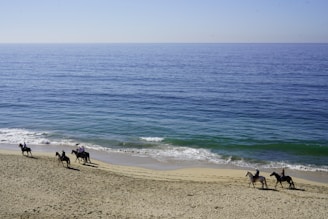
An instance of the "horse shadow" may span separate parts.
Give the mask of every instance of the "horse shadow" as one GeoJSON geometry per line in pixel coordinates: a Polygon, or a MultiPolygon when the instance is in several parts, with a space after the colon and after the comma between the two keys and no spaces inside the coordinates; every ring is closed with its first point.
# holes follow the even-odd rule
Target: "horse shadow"
{"type": "Polygon", "coordinates": [[[297,188],[285,188],[288,190],[292,190],[301,191],[305,191],[305,189],[297,188]]]}
{"type": "Polygon", "coordinates": [[[23,155],[26,157],[32,159],[40,159],[38,158],[33,156],[23,155]]]}
{"type": "Polygon", "coordinates": [[[98,164],[94,163],[85,163],[82,165],[95,168],[98,168],[98,164]]]}
{"type": "Polygon", "coordinates": [[[70,167],[67,167],[67,169],[76,171],[80,171],[81,170],[73,167],[68,166],[70,167]]]}
{"type": "MultiPolygon", "coordinates": [[[[258,190],[273,191],[278,192],[280,191],[276,189],[266,188],[257,188],[258,190]]],[[[290,190],[301,191],[305,191],[305,189],[295,188],[284,188],[282,189],[290,190]]]]}
{"type": "Polygon", "coordinates": [[[265,188],[258,188],[258,190],[271,191],[278,192],[278,190],[277,189],[265,188]]]}

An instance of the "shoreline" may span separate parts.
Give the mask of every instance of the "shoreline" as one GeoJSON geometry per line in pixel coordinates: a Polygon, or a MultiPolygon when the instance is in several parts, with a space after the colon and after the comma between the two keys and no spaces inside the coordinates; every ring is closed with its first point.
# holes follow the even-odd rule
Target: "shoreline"
{"type": "MultiPolygon", "coordinates": [[[[135,157],[128,154],[120,153],[110,153],[103,151],[89,149],[86,151],[90,152],[91,161],[96,160],[96,162],[101,162],[105,167],[109,165],[126,169],[140,168],[152,174],[169,171],[178,173],[189,172],[199,173],[203,172],[210,172],[213,176],[214,174],[224,172],[226,177],[237,175],[240,176],[245,176],[246,172],[249,171],[253,173],[255,170],[248,168],[244,168],[231,165],[223,165],[185,162],[165,163],[161,163],[158,161],[151,158],[141,157],[135,157]]],[[[328,173],[324,172],[319,172],[303,171],[287,169],[285,174],[293,177],[292,178],[298,179],[298,181],[328,185],[328,173]]],[[[44,156],[55,157],[55,152],[65,150],[67,155],[71,158],[73,164],[76,158],[70,153],[74,148],[70,146],[48,145],[27,145],[32,148],[33,153],[36,152],[44,156]]],[[[21,154],[21,151],[17,145],[9,144],[0,144],[0,153],[6,153],[21,154]]],[[[260,175],[262,175],[269,179],[274,180],[274,177],[269,177],[270,173],[274,171],[280,173],[281,169],[265,169],[261,170],[260,175]]]]}

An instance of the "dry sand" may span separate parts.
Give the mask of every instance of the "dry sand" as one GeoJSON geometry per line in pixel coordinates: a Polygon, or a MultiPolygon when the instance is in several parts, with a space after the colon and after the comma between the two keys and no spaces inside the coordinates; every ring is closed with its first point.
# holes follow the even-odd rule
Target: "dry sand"
{"type": "Polygon", "coordinates": [[[150,170],[141,168],[112,165],[96,161],[89,165],[84,165],[74,162],[75,158],[69,154],[72,162],[71,168],[66,168],[59,164],[53,154],[35,153],[33,158],[22,156],[20,152],[0,150],[0,218],[327,218],[328,212],[328,184],[313,182],[295,178],[296,190],[278,187],[274,190],[275,180],[266,173],[261,173],[267,178],[269,190],[260,190],[260,183],[255,189],[248,186],[248,180],[244,170],[212,169],[186,169],[166,171],[150,170]]]}

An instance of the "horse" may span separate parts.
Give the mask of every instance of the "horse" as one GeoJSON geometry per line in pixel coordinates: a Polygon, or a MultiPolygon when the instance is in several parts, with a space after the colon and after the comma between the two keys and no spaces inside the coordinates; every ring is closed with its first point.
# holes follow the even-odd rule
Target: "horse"
{"type": "Polygon", "coordinates": [[[289,188],[295,188],[294,182],[293,181],[291,177],[289,176],[280,176],[278,173],[274,172],[273,172],[269,175],[271,176],[275,176],[277,181],[276,180],[275,188],[276,188],[278,183],[280,183],[282,188],[283,188],[282,182],[287,181],[289,184],[289,188]]]}
{"type": "Polygon", "coordinates": [[[249,186],[250,188],[250,185],[252,182],[254,189],[255,187],[254,183],[258,181],[261,182],[262,186],[262,190],[264,188],[264,184],[267,189],[268,187],[266,182],[266,178],[262,176],[259,176],[255,178],[251,172],[247,172],[246,175],[247,176],[248,176],[250,180],[249,186]]]}
{"type": "Polygon", "coordinates": [[[62,156],[57,152],[56,151],[56,156],[58,156],[58,162],[62,162],[62,163],[64,167],[64,161],[65,161],[67,165],[67,169],[68,168],[70,164],[70,160],[69,157],[65,156],[66,155],[62,156]]]}
{"type": "Polygon", "coordinates": [[[88,162],[91,163],[90,158],[90,156],[88,152],[81,152],[83,153],[76,151],[78,150],[72,150],[71,154],[75,153],[74,154],[76,155],[76,159],[75,161],[80,158],[82,158],[84,161],[84,163],[88,162]]]}
{"type": "Polygon", "coordinates": [[[19,144],[20,149],[21,147],[22,154],[23,156],[25,151],[28,157],[29,152],[32,158],[32,156],[33,156],[31,152],[32,151],[31,148],[27,147],[23,147],[23,145],[21,144],[19,144]]]}

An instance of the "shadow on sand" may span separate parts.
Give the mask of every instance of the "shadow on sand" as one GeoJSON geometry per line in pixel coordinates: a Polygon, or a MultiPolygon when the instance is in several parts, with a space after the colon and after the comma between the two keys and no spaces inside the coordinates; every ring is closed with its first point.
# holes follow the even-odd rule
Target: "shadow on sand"
{"type": "Polygon", "coordinates": [[[287,188],[287,190],[292,190],[301,191],[305,191],[305,189],[293,188],[287,188]]]}
{"type": "Polygon", "coordinates": [[[258,190],[271,191],[279,192],[277,191],[279,190],[269,188],[258,188],[258,190]]]}
{"type": "MultiPolygon", "coordinates": [[[[283,188],[280,190],[292,190],[301,191],[305,191],[305,189],[293,188],[283,188]]],[[[278,192],[280,191],[276,189],[264,188],[258,188],[256,189],[260,190],[273,191],[278,192]]]]}
{"type": "Polygon", "coordinates": [[[98,168],[98,164],[94,163],[85,163],[82,165],[95,168],[98,168]]]}
{"type": "Polygon", "coordinates": [[[77,171],[81,171],[79,169],[71,167],[68,167],[66,168],[72,170],[77,171]]]}
{"type": "Polygon", "coordinates": [[[33,159],[39,159],[36,157],[32,156],[24,155],[25,157],[33,159]]]}

